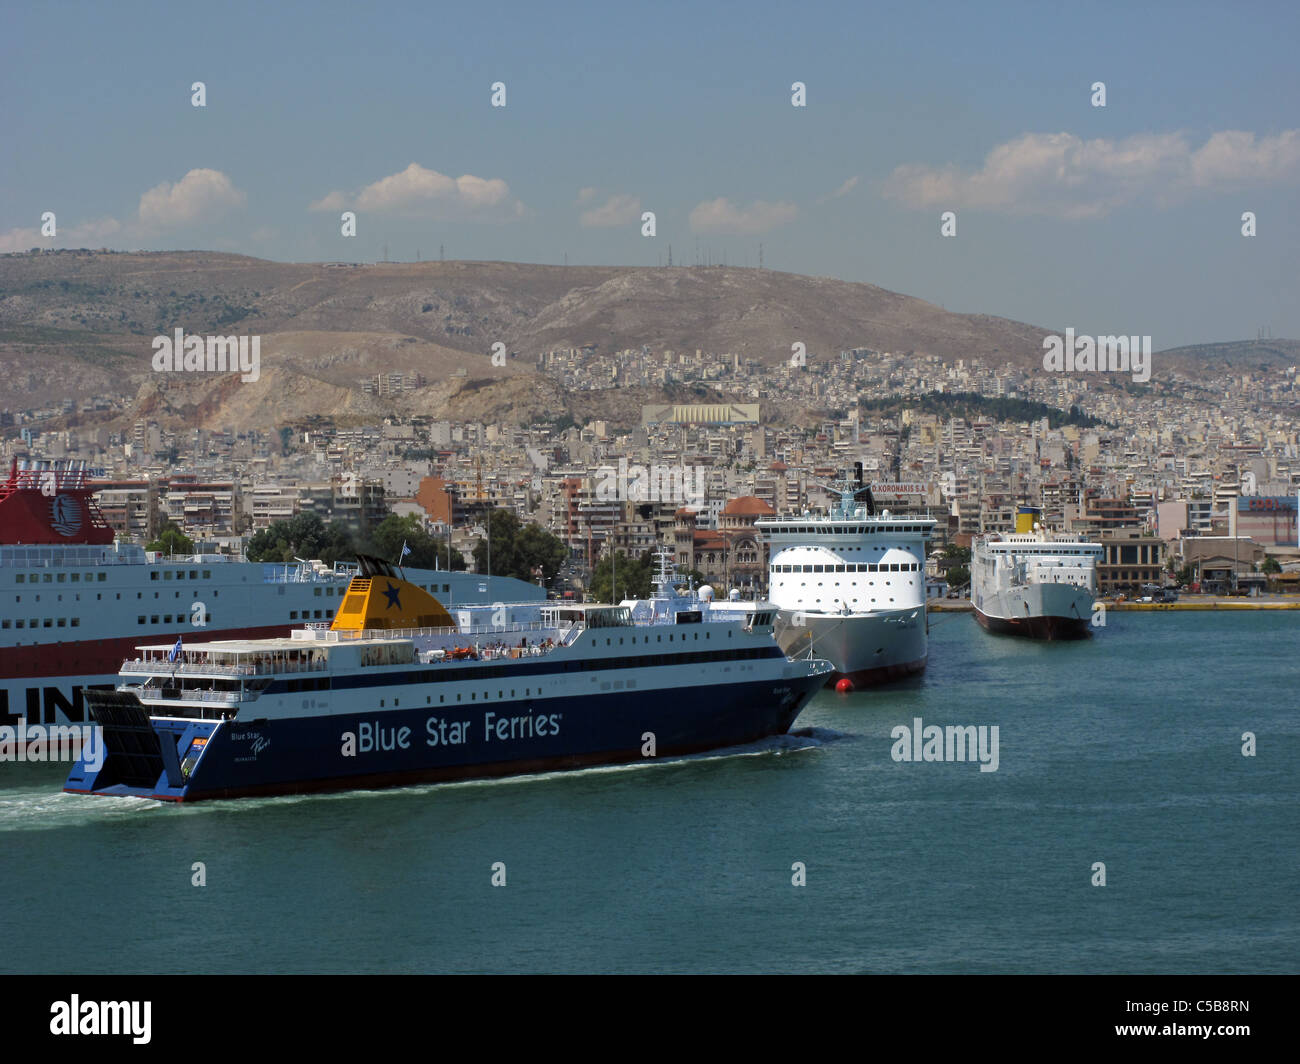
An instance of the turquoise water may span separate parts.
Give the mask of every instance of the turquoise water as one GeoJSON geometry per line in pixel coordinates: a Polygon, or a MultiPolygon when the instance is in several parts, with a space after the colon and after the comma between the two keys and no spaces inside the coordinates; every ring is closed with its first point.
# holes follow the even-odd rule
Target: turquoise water
{"type": "Polygon", "coordinates": [[[1045,645],[986,634],[964,613],[933,617],[930,666],[923,678],[869,693],[819,695],[795,724],[809,734],[781,737],[732,755],[494,782],[175,807],[59,794],[66,766],[0,764],[0,890],[7,925],[0,972],[93,972],[1293,972],[1300,968],[1300,919],[1295,902],[1300,843],[1300,613],[1116,613],[1092,641],[1045,645]],[[971,763],[895,763],[891,730],[918,717],[927,724],[999,726],[999,769],[988,773],[971,763]],[[1257,757],[1242,757],[1242,732],[1257,735],[1257,757]],[[204,862],[207,886],[192,886],[193,863],[204,862]],[[1106,886],[1092,886],[1094,862],[1105,862],[1106,886]],[[506,886],[492,886],[493,863],[504,862],[506,886]],[[806,886],[792,886],[794,862],[806,865],[806,886]]]}

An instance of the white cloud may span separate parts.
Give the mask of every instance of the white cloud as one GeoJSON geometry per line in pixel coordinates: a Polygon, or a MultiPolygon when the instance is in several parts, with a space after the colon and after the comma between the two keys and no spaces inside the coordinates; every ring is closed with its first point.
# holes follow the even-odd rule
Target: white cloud
{"type": "Polygon", "coordinates": [[[724,197],[700,203],[691,212],[689,219],[691,228],[694,232],[730,235],[748,235],[761,234],[792,220],[798,215],[798,208],[794,204],[757,201],[745,208],[737,207],[724,197]]]}
{"type": "Polygon", "coordinates": [[[1300,172],[1300,130],[1290,130],[1273,137],[1261,137],[1257,143],[1254,133],[1233,130],[1215,133],[1192,157],[1192,176],[1195,183],[1203,187],[1238,183],[1250,180],[1270,182],[1294,179],[1300,172]]]}
{"type": "Polygon", "coordinates": [[[845,195],[853,189],[858,184],[860,180],[858,176],[851,176],[832,194],[832,198],[839,198],[845,195]]]}
{"type": "Polygon", "coordinates": [[[597,189],[593,187],[582,187],[579,191],[576,203],[580,205],[593,201],[597,195],[597,189]]]}
{"type": "Polygon", "coordinates": [[[495,210],[518,216],[525,212],[522,203],[511,198],[508,184],[500,178],[489,179],[467,174],[453,178],[413,162],[404,170],[367,185],[352,198],[336,190],[309,205],[311,210],[336,210],[351,206],[357,209],[378,212],[416,212],[432,209],[445,213],[449,209],[473,215],[495,210]]]}
{"type": "Polygon", "coordinates": [[[1300,176],[1300,130],[1257,139],[1253,133],[1226,131],[1214,134],[1201,148],[1193,150],[1182,133],[1140,134],[1117,141],[1102,139],[1087,141],[1069,133],[1027,134],[992,149],[978,170],[964,171],[954,165],[936,167],[914,164],[897,167],[885,183],[884,195],[912,208],[978,208],[1020,214],[1044,214],[1067,218],[1098,217],[1147,197],[1164,206],[1200,190],[1223,190],[1253,181],[1276,182],[1300,176]]]}
{"type": "Polygon", "coordinates": [[[344,209],[348,204],[342,192],[338,191],[332,191],[320,199],[311,203],[308,208],[314,211],[327,210],[331,211],[344,209]]]}
{"type": "Polygon", "coordinates": [[[106,218],[71,226],[57,225],[55,237],[42,237],[39,227],[25,227],[15,228],[0,234],[0,253],[27,251],[34,247],[93,248],[104,246],[104,238],[119,234],[123,227],[115,218],[106,218]]]}
{"type": "Polygon", "coordinates": [[[609,197],[604,204],[585,211],[580,217],[580,224],[584,227],[610,227],[635,224],[640,221],[641,207],[640,198],[624,194],[617,194],[609,197]]]}
{"type": "Polygon", "coordinates": [[[226,174],[210,169],[192,169],[175,185],[165,181],[144,193],[139,202],[139,219],[144,225],[152,227],[167,227],[212,220],[231,208],[243,206],[246,200],[245,194],[236,188],[226,174]]]}

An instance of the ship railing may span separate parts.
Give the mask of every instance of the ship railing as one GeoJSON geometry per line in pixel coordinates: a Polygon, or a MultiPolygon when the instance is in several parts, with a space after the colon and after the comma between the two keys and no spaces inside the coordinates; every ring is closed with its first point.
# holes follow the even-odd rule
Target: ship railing
{"type": "Polygon", "coordinates": [[[496,646],[489,645],[475,650],[471,648],[438,648],[434,650],[420,652],[420,662],[426,664],[462,664],[469,661],[519,660],[524,658],[545,656],[561,646],[567,645],[562,640],[558,642],[534,643],[526,647],[496,646]],[[468,655],[454,653],[457,649],[471,651],[468,655]]]}
{"type": "Polygon", "coordinates": [[[167,701],[187,701],[234,703],[241,701],[241,693],[236,691],[206,691],[197,689],[177,688],[169,688],[153,685],[129,688],[140,698],[167,701]]]}
{"type": "Polygon", "coordinates": [[[360,640],[450,636],[473,637],[532,632],[550,630],[553,626],[538,621],[534,622],[518,622],[502,625],[473,625],[386,629],[332,630],[325,622],[309,624],[292,632],[292,638],[305,642],[342,642],[360,640]]]}
{"type": "Polygon", "coordinates": [[[84,469],[73,469],[23,469],[17,471],[14,484],[18,489],[29,490],[47,490],[51,488],[59,492],[84,489],[93,479],[84,469]]]}
{"type": "Polygon", "coordinates": [[[179,663],[134,659],[124,663],[120,672],[125,674],[209,676],[227,676],[232,677],[302,672],[323,671],[327,668],[326,662],[252,662],[233,665],[224,665],[205,663],[179,663]]]}
{"type": "Polygon", "coordinates": [[[144,563],[144,553],[141,548],[131,545],[120,551],[111,546],[6,545],[0,548],[0,567],[44,569],[84,569],[115,565],[139,565],[144,563]]]}
{"type": "Polygon", "coordinates": [[[320,568],[299,563],[266,563],[264,567],[263,582],[271,584],[316,583],[331,583],[349,580],[359,572],[359,567],[338,562],[332,569],[320,568]]]}
{"type": "Polygon", "coordinates": [[[566,647],[572,645],[588,626],[583,622],[569,622],[571,623],[559,625],[557,639],[558,644],[566,647]]]}

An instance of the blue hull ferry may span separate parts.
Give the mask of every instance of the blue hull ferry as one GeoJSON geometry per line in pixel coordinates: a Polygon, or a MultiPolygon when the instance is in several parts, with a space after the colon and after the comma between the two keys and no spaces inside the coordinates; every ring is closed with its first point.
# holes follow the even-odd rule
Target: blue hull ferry
{"type": "Polygon", "coordinates": [[[699,610],[528,604],[462,610],[457,624],[436,599],[377,559],[362,559],[362,573],[353,579],[331,626],[296,629],[289,638],[138,647],[139,657],[123,665],[116,690],[87,692],[90,715],[104,735],[94,760],[75,763],[63,789],[75,793],[182,801],[387,786],[549,771],[678,755],[731,746],[786,732],[833,668],[826,660],[788,660],[773,636],[774,610],[756,610],[739,621],[704,623],[699,610]]]}

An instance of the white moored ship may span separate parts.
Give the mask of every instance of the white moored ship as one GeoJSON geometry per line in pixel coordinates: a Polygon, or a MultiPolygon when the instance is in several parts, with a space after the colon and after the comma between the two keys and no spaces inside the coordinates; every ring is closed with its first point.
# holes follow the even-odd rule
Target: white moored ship
{"type": "Polygon", "coordinates": [[[828,486],[839,497],[826,514],[763,518],[755,523],[770,540],[768,600],[779,609],[777,636],[787,655],[826,658],[835,666],[832,680],[841,691],[876,684],[923,671],[928,651],[924,558],[935,520],[929,516],[892,515],[887,509],[877,513],[870,489],[863,486],[860,463],[853,478],[828,486]]]}
{"type": "Polygon", "coordinates": [[[989,631],[1051,640],[1083,638],[1091,633],[1091,617],[1097,589],[1096,566],[1101,557],[1103,547],[1073,535],[1047,533],[1039,524],[1040,509],[1024,506],[1018,509],[1016,534],[992,534],[975,540],[971,557],[971,599],[976,620],[989,631]]]}

